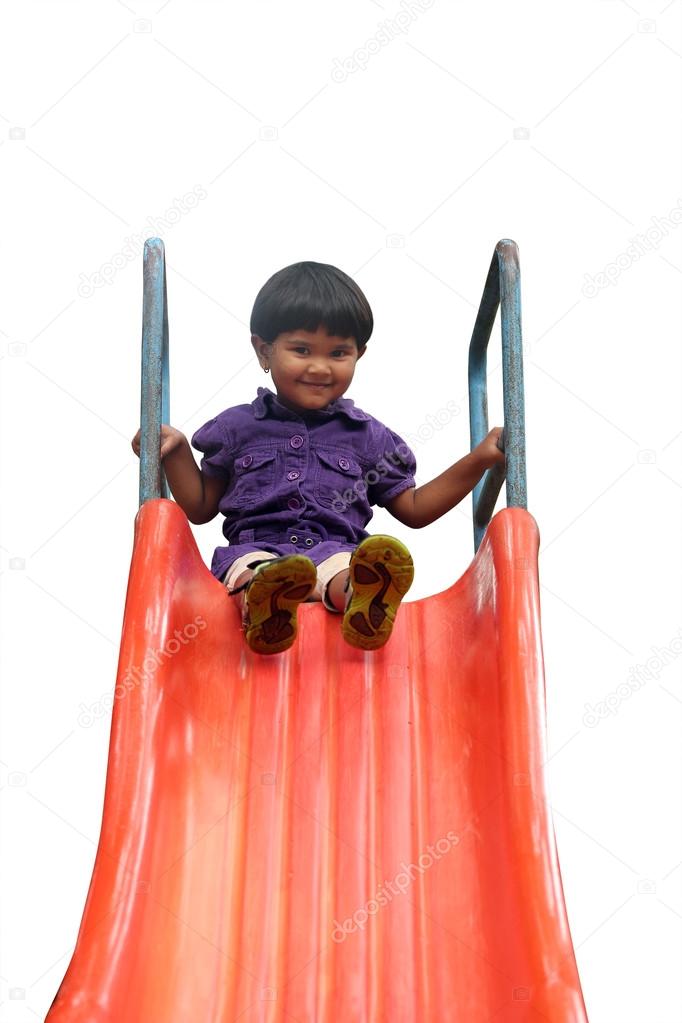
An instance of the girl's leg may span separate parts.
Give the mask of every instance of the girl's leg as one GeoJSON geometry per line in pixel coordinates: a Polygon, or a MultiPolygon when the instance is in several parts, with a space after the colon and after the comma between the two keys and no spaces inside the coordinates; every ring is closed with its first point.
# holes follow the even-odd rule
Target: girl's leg
{"type": "Polygon", "coordinates": [[[344,612],[348,594],[346,588],[349,575],[349,571],[347,568],[334,575],[328,585],[327,594],[329,600],[340,613],[344,612]]]}
{"type": "MultiPolygon", "coordinates": [[[[238,576],[233,585],[235,589],[248,581],[253,575],[255,570],[247,569],[238,576]]],[[[246,593],[246,589],[234,595],[238,605],[240,615],[243,619],[243,612],[246,593]]]]}
{"type": "Polygon", "coordinates": [[[348,576],[348,570],[352,551],[339,551],[318,564],[317,569],[318,582],[315,591],[316,598],[322,601],[324,607],[331,612],[342,613],[346,610],[347,595],[343,592],[348,576]]]}

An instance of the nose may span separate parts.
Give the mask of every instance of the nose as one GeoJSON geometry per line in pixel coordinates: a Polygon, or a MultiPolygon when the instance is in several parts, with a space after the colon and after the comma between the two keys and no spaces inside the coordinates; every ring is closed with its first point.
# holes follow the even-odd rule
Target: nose
{"type": "Polygon", "coordinates": [[[324,359],[317,359],[309,364],[307,368],[307,379],[311,381],[323,383],[331,379],[329,368],[324,359]]]}

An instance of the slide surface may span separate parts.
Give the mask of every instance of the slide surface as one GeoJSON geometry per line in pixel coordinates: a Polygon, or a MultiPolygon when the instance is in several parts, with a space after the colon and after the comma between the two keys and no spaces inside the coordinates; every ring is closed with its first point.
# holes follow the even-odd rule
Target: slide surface
{"type": "Polygon", "coordinates": [[[467,572],[445,592],[402,604],[393,634],[385,647],[371,654],[347,646],[340,635],[340,618],[312,601],[301,606],[296,644],[281,655],[257,656],[242,643],[237,606],[203,563],[184,513],[175,503],[162,499],[144,503],[137,516],[114,703],[102,825],[95,865],[73,957],[47,1017],[48,1023],[428,1023],[576,1023],[587,1020],[566,915],[545,781],[545,704],[537,571],[538,533],[533,516],[518,507],[498,512],[467,572]]]}

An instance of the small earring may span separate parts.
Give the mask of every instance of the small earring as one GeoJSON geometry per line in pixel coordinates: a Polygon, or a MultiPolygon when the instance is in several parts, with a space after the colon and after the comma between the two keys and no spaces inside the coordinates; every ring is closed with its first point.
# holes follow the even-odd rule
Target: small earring
{"type": "Polygon", "coordinates": [[[268,366],[264,367],[264,371],[265,373],[269,373],[270,371],[268,366]]]}

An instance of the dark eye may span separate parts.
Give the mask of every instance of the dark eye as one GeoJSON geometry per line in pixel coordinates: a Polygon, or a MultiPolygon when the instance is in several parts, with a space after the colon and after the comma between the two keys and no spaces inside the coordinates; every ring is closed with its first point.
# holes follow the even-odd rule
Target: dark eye
{"type": "Polygon", "coordinates": [[[336,351],[331,354],[337,355],[345,356],[348,353],[344,350],[336,350],[336,351]]]}
{"type": "Polygon", "coordinates": [[[308,349],[303,346],[299,346],[294,349],[296,352],[303,351],[303,352],[308,351],[306,350],[308,349]]]}

